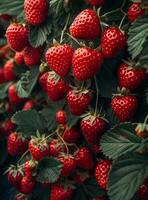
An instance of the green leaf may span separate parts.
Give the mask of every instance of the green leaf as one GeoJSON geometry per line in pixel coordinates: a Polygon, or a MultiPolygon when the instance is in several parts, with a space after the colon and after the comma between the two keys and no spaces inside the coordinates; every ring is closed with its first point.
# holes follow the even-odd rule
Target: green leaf
{"type": "Polygon", "coordinates": [[[144,43],[146,42],[146,39],[148,31],[148,14],[146,15],[145,15],[140,18],[134,22],[129,30],[128,46],[128,50],[130,53],[133,59],[135,58],[142,52],[144,43]]]}
{"type": "Polygon", "coordinates": [[[18,131],[22,133],[23,133],[28,136],[33,135],[35,135],[37,130],[42,133],[43,133],[45,129],[46,131],[47,126],[47,122],[42,115],[40,115],[37,111],[33,109],[34,110],[22,111],[17,112],[13,115],[12,120],[13,122],[18,125],[17,130],[18,131]]]}
{"type": "Polygon", "coordinates": [[[7,97],[7,91],[9,87],[11,84],[9,81],[8,83],[0,84],[0,100],[1,100],[7,97]]]}
{"type": "Polygon", "coordinates": [[[111,159],[114,159],[120,156],[129,152],[135,152],[144,150],[147,146],[148,148],[148,139],[142,139],[136,136],[134,126],[130,123],[122,123],[107,131],[103,136],[101,140],[101,147],[104,154],[111,159]]]}
{"type": "Polygon", "coordinates": [[[116,160],[113,163],[113,165],[109,175],[109,179],[108,194],[110,198],[110,200],[131,200],[131,199],[134,195],[140,185],[142,185],[144,181],[148,176],[148,155],[146,154],[147,155],[136,153],[129,153],[125,155],[120,157],[116,160]]]}
{"type": "Polygon", "coordinates": [[[47,38],[50,34],[52,31],[52,23],[50,18],[48,17],[44,23],[39,26],[30,26],[29,40],[32,46],[36,48],[37,47],[41,46],[46,42],[47,38]]]}
{"type": "Polygon", "coordinates": [[[143,46],[143,49],[140,55],[139,62],[140,66],[144,67],[144,68],[148,69],[148,37],[147,39],[143,46]]]}
{"type": "Polygon", "coordinates": [[[55,183],[58,179],[61,173],[61,170],[62,166],[60,161],[56,160],[57,159],[50,157],[49,159],[48,157],[43,159],[39,162],[37,169],[37,175],[36,177],[37,181],[41,182],[42,183],[44,182],[55,183]]]}
{"type": "Polygon", "coordinates": [[[84,192],[84,187],[81,185],[79,185],[76,190],[72,198],[72,200],[89,200],[91,199],[87,196],[86,195],[84,192]]]}
{"type": "Polygon", "coordinates": [[[26,71],[26,72],[22,74],[21,79],[18,81],[17,86],[18,95],[22,98],[26,98],[29,97],[38,79],[39,74],[39,70],[38,67],[33,67],[28,71],[26,71]]]}

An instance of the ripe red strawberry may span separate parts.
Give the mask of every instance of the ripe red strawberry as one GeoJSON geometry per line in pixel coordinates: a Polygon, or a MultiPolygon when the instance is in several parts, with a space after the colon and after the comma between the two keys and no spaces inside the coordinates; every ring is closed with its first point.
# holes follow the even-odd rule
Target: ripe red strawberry
{"type": "Polygon", "coordinates": [[[17,92],[15,84],[13,84],[9,86],[8,90],[8,94],[9,100],[11,104],[18,104],[24,101],[24,99],[19,97],[17,93],[17,92]]]}
{"type": "Polygon", "coordinates": [[[67,121],[67,119],[66,112],[63,110],[59,110],[56,114],[56,120],[59,125],[65,125],[67,121]]]}
{"type": "Polygon", "coordinates": [[[29,66],[33,66],[41,62],[41,60],[43,52],[43,47],[34,48],[30,46],[28,46],[24,49],[23,53],[25,64],[29,66]]]}
{"type": "Polygon", "coordinates": [[[102,118],[99,116],[89,115],[87,116],[81,120],[81,129],[84,136],[88,143],[89,142],[91,144],[98,144],[100,139],[102,135],[105,131],[107,127],[107,121],[103,118],[102,118]]]}
{"type": "Polygon", "coordinates": [[[134,96],[128,95],[124,96],[120,95],[122,96],[115,96],[112,98],[111,105],[112,109],[117,117],[121,122],[124,122],[132,119],[136,111],[138,105],[138,101],[136,97],[134,96]]]}
{"type": "Polygon", "coordinates": [[[98,183],[101,188],[106,189],[108,182],[108,177],[109,171],[111,167],[111,161],[107,160],[101,160],[97,165],[95,171],[95,176],[98,183]]]}
{"type": "Polygon", "coordinates": [[[4,69],[2,68],[0,68],[0,84],[3,84],[5,82],[4,73],[4,69]]]}
{"type": "Polygon", "coordinates": [[[138,196],[140,200],[147,200],[148,194],[148,179],[144,181],[146,182],[142,183],[144,184],[140,186],[138,190],[138,196]]]}
{"type": "Polygon", "coordinates": [[[7,21],[11,19],[11,16],[8,14],[0,14],[0,19],[7,21]]]}
{"type": "Polygon", "coordinates": [[[14,187],[19,188],[20,188],[20,183],[23,177],[23,173],[22,173],[20,168],[17,166],[12,166],[7,170],[7,174],[8,180],[14,187]]]}
{"type": "Polygon", "coordinates": [[[5,119],[7,120],[3,121],[1,125],[3,132],[6,136],[10,135],[10,134],[15,128],[14,122],[13,124],[12,121],[9,119],[5,119]]]}
{"type": "Polygon", "coordinates": [[[119,68],[118,71],[118,76],[119,84],[120,88],[124,88],[123,87],[130,90],[131,91],[135,90],[136,89],[143,84],[146,80],[148,76],[145,69],[139,68],[141,69],[135,68],[125,63],[122,63],[119,68]]]}
{"type": "Polygon", "coordinates": [[[123,32],[118,28],[114,27],[109,27],[111,28],[108,28],[103,32],[101,42],[102,52],[104,57],[106,58],[110,58],[115,57],[118,53],[119,52],[123,49],[124,49],[127,43],[127,37],[125,33],[123,32]]]}
{"type": "Polygon", "coordinates": [[[43,23],[47,16],[48,12],[48,7],[49,5],[47,0],[25,0],[24,3],[24,10],[25,16],[28,22],[32,25],[37,26],[43,23]]]}
{"type": "Polygon", "coordinates": [[[52,47],[47,50],[46,55],[46,60],[49,67],[50,68],[56,72],[59,76],[64,77],[69,73],[72,61],[73,52],[74,52],[73,48],[70,46],[66,44],[62,44],[64,45],[57,45],[52,47]]]}
{"type": "Polygon", "coordinates": [[[87,147],[82,147],[76,152],[75,159],[77,166],[85,170],[90,170],[94,167],[94,163],[92,155],[90,151],[87,147]]]}
{"type": "Polygon", "coordinates": [[[33,178],[26,176],[24,176],[21,181],[20,190],[20,192],[24,194],[28,194],[31,193],[35,186],[35,180],[34,182],[33,178]]]}
{"type": "Polygon", "coordinates": [[[11,48],[15,50],[16,51],[22,51],[25,47],[26,46],[28,45],[28,38],[29,30],[27,25],[21,24],[13,23],[9,25],[7,29],[6,34],[7,41],[11,48]]]}
{"type": "Polygon", "coordinates": [[[103,58],[102,53],[101,53],[96,50],[87,47],[85,48],[80,48],[75,51],[73,57],[72,64],[73,68],[73,72],[74,78],[80,81],[85,81],[93,77],[100,69],[103,62],[103,58]]]}
{"type": "Polygon", "coordinates": [[[32,109],[35,105],[35,104],[34,100],[31,99],[27,101],[24,105],[22,110],[28,110],[32,109]]]}
{"type": "Polygon", "coordinates": [[[24,55],[23,51],[19,52],[16,52],[14,57],[15,61],[18,65],[24,65],[25,64],[24,60],[24,56],[23,53],[24,55]]]}
{"type": "Polygon", "coordinates": [[[108,200],[104,197],[95,197],[97,198],[93,198],[93,200],[108,200]]]}
{"type": "Polygon", "coordinates": [[[66,152],[66,149],[65,145],[57,140],[54,140],[50,142],[49,148],[50,156],[56,157],[57,156],[61,153],[64,152],[66,152]]]}
{"type": "Polygon", "coordinates": [[[13,81],[15,79],[15,75],[13,70],[14,68],[14,62],[11,58],[11,60],[9,60],[5,63],[4,68],[4,77],[5,81],[13,81]]]}
{"type": "Polygon", "coordinates": [[[127,14],[128,20],[131,24],[133,22],[143,15],[144,15],[144,9],[141,8],[141,3],[135,3],[137,2],[133,3],[132,4],[129,8],[127,14]]]}
{"type": "Polygon", "coordinates": [[[49,98],[53,101],[57,101],[63,99],[66,95],[68,92],[70,88],[69,84],[63,79],[61,78],[53,72],[49,72],[48,78],[47,81],[47,94],[49,98]]]}
{"type": "Polygon", "coordinates": [[[74,159],[71,155],[68,155],[64,154],[66,155],[62,155],[57,159],[60,160],[62,164],[62,168],[61,175],[62,177],[66,177],[70,175],[72,173],[73,173],[76,167],[76,163],[74,159]]]}
{"type": "Polygon", "coordinates": [[[101,153],[102,151],[101,146],[97,144],[93,144],[92,146],[92,150],[96,153],[101,153]]]}
{"type": "Polygon", "coordinates": [[[16,195],[15,200],[25,200],[25,195],[20,193],[16,195]]]}
{"type": "Polygon", "coordinates": [[[90,104],[91,100],[91,92],[89,90],[83,89],[85,90],[77,89],[72,89],[68,92],[67,97],[67,101],[69,108],[70,112],[74,115],[80,115],[84,114],[87,110],[90,104]]]}
{"type": "Polygon", "coordinates": [[[38,161],[43,158],[49,156],[49,143],[47,139],[46,141],[44,136],[42,137],[34,137],[30,140],[29,145],[29,150],[31,155],[34,160],[38,161]]]}
{"type": "Polygon", "coordinates": [[[71,199],[74,191],[75,190],[70,187],[65,187],[61,185],[55,184],[51,186],[50,200],[71,200],[71,199]]]}
{"type": "Polygon", "coordinates": [[[14,132],[10,134],[7,140],[7,149],[8,153],[12,156],[16,156],[21,155],[27,150],[28,146],[28,142],[22,135],[15,132],[14,132]]]}
{"type": "Polygon", "coordinates": [[[46,92],[47,81],[49,73],[47,72],[43,74],[39,77],[39,83],[44,92],[46,92]]]}
{"type": "Polygon", "coordinates": [[[25,176],[30,177],[32,177],[34,172],[36,168],[36,164],[34,160],[29,160],[25,162],[23,166],[23,169],[25,176]]]}
{"type": "Polygon", "coordinates": [[[92,6],[98,6],[96,7],[102,6],[105,2],[107,0],[87,0],[88,3],[92,6]]]}
{"type": "Polygon", "coordinates": [[[62,136],[65,142],[70,143],[77,143],[80,137],[80,132],[75,128],[67,128],[64,132],[63,136],[62,136]]]}
{"type": "Polygon", "coordinates": [[[99,37],[101,30],[100,22],[99,18],[96,13],[96,12],[91,9],[85,9],[76,17],[70,27],[70,34],[74,37],[79,39],[90,40],[97,39],[99,37]]]}

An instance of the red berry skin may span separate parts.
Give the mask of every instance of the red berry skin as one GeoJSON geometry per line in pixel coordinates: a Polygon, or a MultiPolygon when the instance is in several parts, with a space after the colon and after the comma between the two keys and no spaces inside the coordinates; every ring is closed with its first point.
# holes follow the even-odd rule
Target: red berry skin
{"type": "Polygon", "coordinates": [[[77,143],[80,137],[80,132],[75,128],[68,128],[70,129],[66,129],[62,137],[63,137],[63,138],[65,142],[70,144],[73,143],[73,144],[77,143]]]}
{"type": "Polygon", "coordinates": [[[76,160],[77,167],[79,167],[85,170],[90,170],[94,167],[94,163],[92,155],[90,151],[87,147],[81,147],[76,153],[75,158],[75,162],[76,160]]]}
{"type": "Polygon", "coordinates": [[[74,158],[71,156],[65,155],[67,156],[61,156],[58,158],[59,162],[60,160],[62,164],[62,168],[61,175],[62,177],[66,177],[70,175],[72,173],[73,173],[76,167],[76,164],[74,158]]]}
{"type": "Polygon", "coordinates": [[[50,200],[71,200],[74,190],[75,189],[69,188],[71,187],[67,188],[63,188],[65,187],[60,185],[55,184],[51,186],[50,200]]]}
{"type": "Polygon", "coordinates": [[[39,83],[43,91],[46,92],[47,88],[46,85],[47,87],[47,81],[49,73],[47,72],[43,74],[39,77],[39,83]]]}
{"type": "Polygon", "coordinates": [[[53,78],[48,77],[47,84],[47,94],[49,98],[53,101],[58,101],[64,98],[67,94],[70,88],[68,83],[63,79],[61,78],[58,80],[56,80],[53,78]]]}
{"type": "Polygon", "coordinates": [[[70,27],[70,34],[74,37],[78,39],[89,40],[93,40],[98,38],[101,32],[101,29],[99,17],[97,16],[96,12],[91,9],[85,9],[76,17],[70,27]]]}
{"type": "Polygon", "coordinates": [[[10,134],[7,140],[7,149],[8,153],[12,156],[16,156],[21,155],[27,150],[28,146],[28,141],[24,138],[21,136],[20,136],[15,132],[14,132],[10,134]]]}
{"type": "Polygon", "coordinates": [[[84,118],[81,121],[81,129],[84,136],[87,142],[91,144],[98,144],[100,139],[102,135],[105,131],[107,127],[107,123],[103,118],[99,117],[95,117],[95,118],[92,123],[92,116],[84,118]]]}
{"type": "Polygon", "coordinates": [[[17,93],[16,87],[15,84],[13,84],[9,86],[8,90],[8,94],[9,100],[11,104],[15,104],[16,105],[24,101],[24,99],[19,97],[17,93]]]}
{"type": "Polygon", "coordinates": [[[123,87],[130,90],[131,91],[133,91],[138,88],[146,82],[148,76],[145,69],[137,69],[129,66],[127,65],[129,64],[123,63],[119,66],[118,72],[118,76],[119,84],[120,88],[124,88],[123,87]]]}
{"type": "Polygon", "coordinates": [[[27,176],[24,176],[21,181],[21,185],[20,192],[24,194],[28,194],[31,193],[35,186],[35,181],[31,178],[27,176]]]}
{"type": "Polygon", "coordinates": [[[15,61],[18,65],[24,65],[25,64],[24,59],[23,51],[19,52],[16,52],[14,57],[15,61]]]}
{"type": "Polygon", "coordinates": [[[6,62],[4,66],[4,77],[5,81],[13,81],[15,79],[15,75],[13,71],[14,67],[14,63],[13,60],[10,60],[6,62]]]}
{"type": "Polygon", "coordinates": [[[50,156],[56,157],[57,156],[61,153],[66,152],[66,149],[64,144],[60,143],[56,140],[55,140],[51,141],[51,142],[49,146],[49,147],[50,156]]]}
{"type": "Polygon", "coordinates": [[[70,112],[74,115],[79,115],[77,116],[84,114],[87,110],[90,104],[91,100],[91,95],[90,91],[85,91],[83,92],[72,89],[72,90],[69,91],[67,95],[67,101],[69,108],[70,112]]]}
{"type": "Polygon", "coordinates": [[[91,6],[95,6],[99,7],[104,4],[106,0],[87,0],[87,1],[91,6]]]}
{"type": "Polygon", "coordinates": [[[50,68],[58,74],[59,76],[64,77],[69,73],[71,66],[73,53],[74,51],[72,47],[66,44],[62,44],[64,45],[60,45],[54,46],[48,49],[46,53],[46,60],[49,67],[50,68]]]}
{"type": "Polygon", "coordinates": [[[56,120],[59,125],[65,125],[67,121],[67,119],[66,112],[62,110],[59,110],[56,114],[56,120]]]}
{"type": "Polygon", "coordinates": [[[3,132],[6,136],[9,136],[11,132],[15,129],[15,126],[10,119],[6,119],[1,125],[3,132]]]}
{"type": "Polygon", "coordinates": [[[35,105],[35,102],[32,100],[28,100],[24,105],[22,110],[24,110],[24,111],[32,109],[35,105]]]}
{"type": "Polygon", "coordinates": [[[101,160],[96,166],[95,172],[95,176],[99,186],[103,189],[106,189],[108,182],[108,177],[109,171],[111,167],[111,161],[107,160],[101,160]]]}
{"type": "Polygon", "coordinates": [[[27,20],[31,25],[36,26],[40,25],[41,24],[45,21],[46,18],[48,13],[48,9],[49,5],[47,0],[25,0],[24,3],[24,10],[25,16],[27,20]]]}
{"type": "Polygon", "coordinates": [[[32,177],[34,172],[36,168],[36,166],[35,162],[31,161],[33,160],[29,160],[25,162],[23,166],[23,170],[25,175],[26,176],[31,178],[32,177]]]}
{"type": "Polygon", "coordinates": [[[138,196],[140,200],[147,200],[148,194],[148,180],[144,180],[146,181],[143,183],[144,184],[140,186],[137,193],[138,193],[138,196]]]}
{"type": "Polygon", "coordinates": [[[0,68],[0,84],[6,83],[5,82],[4,73],[4,69],[2,68],[0,68]]]}
{"type": "Polygon", "coordinates": [[[1,48],[0,46],[0,58],[4,59],[7,58],[10,51],[9,45],[7,43],[5,46],[4,44],[1,48]]]}
{"type": "Polygon", "coordinates": [[[131,24],[133,22],[143,15],[144,15],[144,9],[143,9],[139,6],[141,6],[141,3],[135,3],[137,2],[133,3],[132,4],[129,8],[127,14],[128,20],[131,24]]]}
{"type": "Polygon", "coordinates": [[[41,61],[42,56],[43,52],[43,47],[34,48],[30,46],[28,46],[24,49],[23,53],[24,59],[26,65],[31,67],[40,63],[41,61]]]}
{"type": "Polygon", "coordinates": [[[90,48],[86,47],[88,48],[80,48],[75,51],[73,57],[72,62],[73,72],[74,78],[80,81],[85,81],[93,77],[100,69],[103,62],[103,58],[102,53],[100,53],[96,50],[94,50],[90,48]]]}
{"type": "Polygon", "coordinates": [[[29,30],[27,25],[24,25],[13,23],[9,25],[6,31],[6,35],[7,41],[10,46],[13,50],[18,51],[18,52],[23,50],[25,47],[26,46],[27,46],[29,42],[28,43],[28,38],[29,30]]]}
{"type": "Polygon", "coordinates": [[[117,117],[121,122],[126,122],[124,121],[132,120],[133,117],[135,113],[138,106],[138,101],[136,97],[132,96],[128,95],[130,96],[117,96],[113,97],[112,102],[111,100],[111,105],[112,109],[117,117]]]}
{"type": "Polygon", "coordinates": [[[108,200],[104,197],[95,197],[97,198],[93,198],[93,200],[108,200]]]}
{"type": "Polygon", "coordinates": [[[120,51],[126,47],[127,42],[127,38],[126,34],[122,32],[119,28],[113,27],[109,28],[108,28],[103,32],[101,40],[101,44],[103,56],[106,58],[111,58],[116,56],[120,51]]]}
{"type": "Polygon", "coordinates": [[[23,177],[21,173],[19,171],[15,171],[11,170],[7,173],[8,180],[14,187],[19,188],[20,188],[20,183],[23,177]]]}

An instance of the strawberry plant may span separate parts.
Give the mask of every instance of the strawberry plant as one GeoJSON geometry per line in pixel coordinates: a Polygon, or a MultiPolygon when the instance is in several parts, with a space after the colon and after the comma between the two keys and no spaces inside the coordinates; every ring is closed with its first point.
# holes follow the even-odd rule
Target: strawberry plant
{"type": "Polygon", "coordinates": [[[28,0],[0,0],[0,125],[0,199],[11,200],[97,200],[147,200],[148,196],[148,65],[148,4],[146,0],[28,0]]]}

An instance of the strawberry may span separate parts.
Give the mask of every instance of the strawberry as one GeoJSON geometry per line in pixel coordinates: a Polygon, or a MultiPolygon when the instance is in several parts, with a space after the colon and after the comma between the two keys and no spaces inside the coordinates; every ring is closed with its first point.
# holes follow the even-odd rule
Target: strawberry
{"type": "Polygon", "coordinates": [[[63,110],[59,110],[58,112],[57,110],[56,116],[56,120],[59,125],[65,125],[67,121],[67,119],[66,112],[63,110]]]}
{"type": "Polygon", "coordinates": [[[96,116],[89,114],[88,116],[84,117],[81,121],[81,129],[84,136],[88,143],[89,142],[91,144],[97,144],[99,141],[102,135],[105,131],[107,127],[107,121],[103,118],[99,117],[101,116],[96,116]]]}
{"type": "Polygon", "coordinates": [[[49,5],[47,0],[25,0],[24,3],[24,10],[25,16],[27,20],[31,25],[36,26],[40,25],[41,24],[45,21],[46,18],[48,13],[48,9],[49,5]]]}
{"type": "Polygon", "coordinates": [[[141,68],[139,69],[129,65],[125,63],[122,63],[119,67],[118,72],[118,76],[119,84],[120,88],[124,88],[123,87],[130,90],[131,91],[135,90],[135,89],[139,88],[139,86],[143,85],[143,84],[146,80],[148,76],[147,75],[146,70],[141,68]]]}
{"type": "Polygon", "coordinates": [[[101,146],[97,144],[93,144],[92,147],[93,152],[97,153],[101,153],[102,151],[101,146]]]}
{"type": "Polygon", "coordinates": [[[112,109],[116,115],[118,119],[122,122],[124,122],[132,119],[136,111],[138,105],[138,101],[136,97],[135,96],[127,95],[123,95],[125,96],[119,95],[121,96],[117,95],[119,96],[115,96],[112,98],[111,105],[112,109]]]}
{"type": "Polygon", "coordinates": [[[5,81],[13,81],[15,79],[15,75],[13,70],[14,68],[14,62],[11,58],[11,60],[9,60],[5,63],[4,68],[4,77],[5,81]]]}
{"type": "Polygon", "coordinates": [[[16,195],[15,200],[25,200],[26,199],[24,194],[19,193],[19,194],[16,195]]]}
{"type": "Polygon", "coordinates": [[[108,182],[108,176],[111,166],[111,161],[107,160],[101,160],[96,166],[95,172],[95,176],[99,186],[104,189],[106,189],[108,182]]]}
{"type": "Polygon", "coordinates": [[[83,89],[84,90],[78,89],[72,89],[68,92],[67,97],[67,101],[69,108],[70,112],[74,115],[80,115],[84,114],[87,110],[90,104],[91,100],[91,94],[89,90],[83,89]]]}
{"type": "Polygon", "coordinates": [[[62,152],[66,152],[66,149],[64,144],[59,142],[58,140],[54,140],[50,142],[49,148],[50,156],[56,157],[57,156],[62,152]]]}
{"type": "Polygon", "coordinates": [[[7,140],[7,149],[8,153],[12,156],[16,156],[21,155],[27,150],[28,146],[28,142],[22,135],[15,132],[12,132],[9,136],[7,140]]]}
{"type": "Polygon", "coordinates": [[[0,84],[6,83],[5,82],[4,73],[4,69],[2,68],[0,68],[0,84]]]}
{"type": "Polygon", "coordinates": [[[24,52],[22,51],[20,52],[16,52],[14,58],[15,62],[19,65],[24,65],[25,64],[24,59],[24,54],[23,56],[24,52]]]}
{"type": "Polygon", "coordinates": [[[135,131],[137,136],[141,138],[147,138],[148,136],[148,123],[147,125],[148,114],[147,116],[144,123],[140,123],[136,126],[135,131]]]}
{"type": "Polygon", "coordinates": [[[85,170],[90,170],[94,167],[94,163],[92,155],[90,151],[87,147],[82,147],[76,152],[75,157],[75,159],[77,166],[85,170]]]}
{"type": "Polygon", "coordinates": [[[64,141],[70,144],[71,143],[77,143],[80,137],[80,133],[77,129],[72,127],[73,128],[67,128],[64,132],[62,138],[63,136],[64,141]]]}
{"type": "Polygon", "coordinates": [[[34,160],[28,160],[24,163],[23,168],[23,169],[25,176],[30,177],[32,177],[34,172],[36,168],[36,164],[34,160]]]}
{"type": "Polygon", "coordinates": [[[46,92],[46,88],[48,76],[49,75],[47,71],[46,73],[43,73],[39,78],[39,83],[43,91],[46,92]]]}
{"type": "Polygon", "coordinates": [[[93,198],[92,200],[108,200],[104,197],[95,197],[97,198],[93,198]]]}
{"type": "Polygon", "coordinates": [[[101,40],[101,44],[103,56],[106,58],[110,58],[115,57],[118,53],[119,52],[126,47],[127,41],[127,37],[125,33],[118,28],[114,27],[109,27],[111,28],[108,28],[103,32],[101,40]]]}
{"type": "Polygon", "coordinates": [[[72,61],[73,71],[74,78],[80,81],[85,81],[93,77],[100,69],[103,62],[103,58],[102,53],[100,53],[96,50],[90,49],[92,48],[85,47],[83,48],[78,48],[74,53],[72,61]]]}
{"type": "Polygon", "coordinates": [[[35,182],[31,177],[25,176],[24,176],[21,181],[20,189],[21,193],[26,194],[27,194],[31,193],[35,186],[35,182]]]}
{"type": "Polygon", "coordinates": [[[26,46],[28,45],[28,38],[29,30],[27,25],[21,24],[13,23],[9,25],[6,31],[6,36],[8,44],[9,42],[10,47],[16,51],[22,51],[25,47],[26,46]]]}
{"type": "Polygon", "coordinates": [[[41,60],[43,52],[43,47],[39,46],[41,47],[34,48],[30,46],[28,46],[24,49],[23,53],[25,64],[29,66],[33,66],[41,62],[41,60]]]}
{"type": "Polygon", "coordinates": [[[11,16],[8,14],[0,14],[0,19],[7,21],[11,19],[11,16]]]}
{"type": "Polygon", "coordinates": [[[63,99],[66,95],[68,92],[70,88],[69,84],[63,79],[61,78],[53,72],[49,72],[48,78],[47,81],[47,94],[49,98],[53,101],[57,101],[63,99]]]}
{"type": "Polygon", "coordinates": [[[138,190],[138,196],[140,200],[147,200],[148,194],[148,179],[144,181],[143,185],[140,186],[138,190]]]}
{"type": "Polygon", "coordinates": [[[62,164],[62,168],[61,175],[62,177],[66,177],[70,175],[72,173],[73,173],[76,167],[76,164],[74,158],[70,155],[68,155],[64,154],[66,155],[61,155],[58,159],[62,164]]]}
{"type": "Polygon", "coordinates": [[[50,68],[58,74],[59,76],[64,77],[69,73],[72,61],[73,52],[74,52],[73,48],[70,46],[66,44],[62,44],[64,45],[57,45],[52,47],[47,50],[46,55],[46,60],[49,67],[50,68]]]}
{"type": "Polygon", "coordinates": [[[106,0],[87,0],[87,1],[91,6],[95,6],[99,7],[103,5],[104,4],[106,0]]]}
{"type": "Polygon", "coordinates": [[[15,127],[14,123],[12,123],[11,119],[5,119],[7,120],[3,121],[1,126],[2,126],[3,133],[7,136],[10,135],[11,132],[14,131],[15,127]]]}
{"type": "Polygon", "coordinates": [[[131,24],[133,22],[143,15],[144,15],[144,9],[141,8],[141,3],[137,3],[139,2],[135,3],[137,2],[133,3],[132,4],[129,8],[127,14],[128,20],[131,24]]]}
{"type": "Polygon", "coordinates": [[[16,105],[24,101],[24,99],[19,97],[17,93],[16,86],[15,84],[11,84],[8,89],[8,94],[9,100],[11,104],[15,104],[16,105]]]}
{"type": "Polygon", "coordinates": [[[31,100],[31,99],[27,101],[24,105],[22,110],[28,110],[32,109],[35,105],[35,104],[34,100],[31,100]]]}
{"type": "Polygon", "coordinates": [[[74,194],[74,189],[73,189],[70,187],[65,187],[61,185],[55,184],[51,186],[50,200],[71,200],[72,198],[73,192],[74,194]]]}
{"type": "Polygon", "coordinates": [[[96,13],[96,12],[91,9],[85,9],[77,16],[76,17],[70,27],[70,34],[74,37],[79,39],[90,40],[97,39],[99,37],[101,30],[100,22],[99,18],[96,13]]]}
{"type": "Polygon", "coordinates": [[[29,145],[29,150],[31,155],[34,160],[38,161],[45,157],[49,156],[49,144],[48,140],[45,139],[45,136],[41,136],[43,137],[34,137],[30,140],[29,145]]]}

